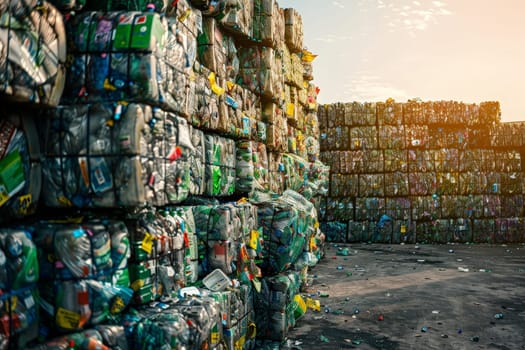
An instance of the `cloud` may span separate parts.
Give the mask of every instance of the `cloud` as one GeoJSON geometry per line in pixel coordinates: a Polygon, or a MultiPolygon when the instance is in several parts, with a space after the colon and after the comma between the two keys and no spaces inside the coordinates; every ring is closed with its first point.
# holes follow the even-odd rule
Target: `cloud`
{"type": "Polygon", "coordinates": [[[389,32],[393,32],[403,30],[411,36],[416,36],[417,33],[427,30],[430,25],[438,24],[438,17],[453,15],[453,12],[447,8],[447,0],[440,1],[436,0],[427,2],[412,0],[378,0],[377,10],[382,12],[382,17],[385,18],[385,26],[387,26],[389,32]]]}
{"type": "Polygon", "coordinates": [[[351,79],[349,83],[343,85],[344,90],[341,92],[346,100],[361,101],[383,101],[389,98],[393,98],[396,100],[407,100],[409,97],[405,90],[394,86],[390,83],[386,82],[379,76],[362,71],[357,73],[357,75],[351,79]]]}
{"type": "Polygon", "coordinates": [[[345,8],[344,4],[340,3],[342,2],[337,1],[333,1],[332,4],[337,7],[341,8],[345,8]]]}

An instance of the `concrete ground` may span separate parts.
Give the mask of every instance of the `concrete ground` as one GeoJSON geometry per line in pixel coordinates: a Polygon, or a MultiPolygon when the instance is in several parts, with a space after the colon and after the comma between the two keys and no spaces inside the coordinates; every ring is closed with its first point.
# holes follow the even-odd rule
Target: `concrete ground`
{"type": "Polygon", "coordinates": [[[501,349],[525,349],[525,245],[473,245],[469,244],[425,245],[327,244],[325,257],[309,272],[313,282],[302,294],[321,303],[320,313],[310,310],[298,320],[297,325],[289,334],[288,349],[316,350],[359,349],[501,349]]]}

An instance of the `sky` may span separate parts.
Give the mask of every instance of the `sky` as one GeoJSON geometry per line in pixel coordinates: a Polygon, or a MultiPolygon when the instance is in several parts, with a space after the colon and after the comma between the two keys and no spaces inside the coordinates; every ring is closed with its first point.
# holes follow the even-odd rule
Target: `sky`
{"type": "Polygon", "coordinates": [[[293,7],[301,14],[304,28],[304,46],[318,56],[314,62],[314,82],[320,89],[318,102],[324,104],[339,102],[365,101],[372,102],[383,101],[390,97],[401,103],[416,98],[426,101],[451,100],[478,104],[484,101],[500,101],[503,121],[525,121],[525,19],[525,1],[519,0],[384,0],[277,0],[281,8],[293,7]]]}

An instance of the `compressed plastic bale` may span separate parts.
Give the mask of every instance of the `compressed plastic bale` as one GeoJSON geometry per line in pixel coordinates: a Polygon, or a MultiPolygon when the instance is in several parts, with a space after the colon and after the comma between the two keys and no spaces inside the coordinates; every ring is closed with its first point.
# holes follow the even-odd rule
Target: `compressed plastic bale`
{"type": "Polygon", "coordinates": [[[206,187],[205,194],[213,196],[224,196],[233,194],[235,190],[235,153],[236,151],[235,142],[231,139],[209,134],[205,135],[205,159],[206,165],[205,169],[206,187]]]}
{"type": "Polygon", "coordinates": [[[284,165],[282,162],[282,154],[277,152],[273,152],[270,150],[268,150],[268,160],[269,168],[268,166],[269,174],[269,187],[270,191],[275,193],[280,194],[284,191],[285,183],[285,172],[284,165]]]}
{"type": "Polygon", "coordinates": [[[263,252],[264,256],[264,260],[261,266],[264,272],[274,274],[283,271],[291,266],[302,252],[305,242],[305,236],[298,233],[298,211],[287,203],[273,202],[269,202],[257,204],[259,223],[263,229],[264,247],[263,252]]]}
{"type": "Polygon", "coordinates": [[[130,348],[135,349],[144,347],[151,348],[169,348],[182,349],[187,348],[190,344],[191,332],[186,318],[177,310],[170,308],[164,310],[155,307],[151,307],[126,314],[123,318],[121,322],[127,326],[128,341],[130,348]]]}
{"type": "Polygon", "coordinates": [[[223,27],[239,38],[247,39],[253,37],[253,19],[254,3],[250,0],[239,0],[241,1],[227,2],[222,12],[220,22],[223,27]]]}
{"type": "Polygon", "coordinates": [[[472,222],[473,242],[478,243],[493,243],[493,237],[495,230],[495,220],[491,219],[474,219],[472,222]]]}
{"type": "Polygon", "coordinates": [[[156,13],[144,12],[84,12],[71,17],[67,23],[70,43],[67,49],[73,60],[68,70],[66,88],[62,103],[84,103],[88,102],[121,101],[148,103],[189,116],[187,96],[191,95],[187,90],[193,57],[192,52],[187,46],[189,40],[184,40],[182,35],[176,35],[177,25],[170,26],[170,21],[156,13]]]}
{"type": "Polygon", "coordinates": [[[409,197],[395,197],[391,198],[386,198],[385,203],[385,213],[394,220],[403,220],[408,221],[411,217],[411,203],[409,197]]]}
{"type": "Polygon", "coordinates": [[[183,284],[185,280],[185,250],[186,246],[185,241],[185,223],[184,218],[174,211],[166,209],[167,210],[148,211],[144,211],[137,217],[131,232],[132,256],[133,262],[145,262],[138,267],[135,267],[132,284],[135,287],[141,287],[142,282],[136,282],[141,280],[141,274],[135,272],[146,271],[151,267],[153,274],[160,274],[151,283],[160,285],[159,293],[165,295],[170,295],[179,284],[183,284]],[[153,268],[156,264],[159,268],[153,268]]]}
{"type": "Polygon", "coordinates": [[[0,303],[2,307],[0,314],[2,325],[0,332],[0,340],[2,344],[6,344],[14,348],[26,348],[28,343],[33,341],[37,338],[40,321],[39,312],[39,296],[37,284],[39,280],[39,267],[36,247],[30,232],[20,229],[1,228],[0,233],[0,292],[2,296],[0,303]]]}
{"type": "Polygon", "coordinates": [[[9,1],[4,8],[0,8],[0,12],[5,18],[7,25],[0,29],[0,81],[2,86],[0,92],[13,101],[39,105],[54,106],[58,104],[64,89],[66,53],[66,33],[61,15],[56,8],[47,2],[36,4],[36,2],[9,1]]]}
{"type": "Polygon", "coordinates": [[[436,178],[436,174],[432,173],[426,173],[420,172],[418,173],[409,173],[409,194],[417,196],[428,195],[434,194],[435,190],[436,178]]]}
{"type": "Polygon", "coordinates": [[[349,103],[344,103],[344,124],[348,126],[375,126],[377,118],[376,105],[375,103],[367,102],[363,103],[359,102],[353,102],[349,103]]]}
{"type": "Polygon", "coordinates": [[[392,99],[389,99],[384,102],[377,102],[376,105],[377,120],[379,125],[399,125],[403,124],[403,103],[396,102],[392,99]]]}
{"type": "Polygon", "coordinates": [[[392,125],[383,125],[378,128],[379,133],[378,142],[378,148],[383,149],[402,150],[406,148],[405,130],[403,125],[394,126],[392,125]]]}
{"type": "Polygon", "coordinates": [[[147,203],[162,205],[181,202],[187,197],[189,190],[189,159],[193,149],[189,134],[189,127],[185,120],[173,114],[146,105],[130,104],[105,104],[63,106],[49,111],[48,118],[42,129],[45,142],[43,170],[44,174],[43,192],[46,205],[53,207],[75,206],[86,207],[142,206],[147,203]],[[58,137],[64,134],[68,136],[58,137]]]}
{"type": "Polygon", "coordinates": [[[458,195],[458,177],[459,177],[458,173],[444,173],[438,172],[440,173],[435,173],[435,182],[433,188],[433,193],[439,194],[454,195],[458,195]]]}
{"type": "Polygon", "coordinates": [[[483,217],[488,218],[494,218],[501,217],[501,196],[496,194],[497,195],[492,195],[488,194],[490,195],[483,195],[482,199],[483,201],[482,205],[483,211],[483,217]]]}
{"type": "Polygon", "coordinates": [[[394,220],[393,222],[392,243],[415,243],[415,223],[409,219],[410,220],[394,220]]]}
{"type": "Polygon", "coordinates": [[[446,242],[450,240],[463,243],[468,242],[472,242],[472,223],[470,219],[462,218],[457,219],[453,220],[453,234],[452,238],[448,240],[440,241],[441,242],[446,242]]]}
{"type": "Polygon", "coordinates": [[[349,175],[336,174],[332,174],[330,181],[330,196],[337,197],[357,197],[359,188],[359,179],[357,174],[349,175]]]}
{"type": "Polygon", "coordinates": [[[429,134],[428,125],[406,125],[405,131],[407,144],[408,147],[415,147],[417,148],[422,147],[426,147],[428,142],[429,134]]]}
{"type": "Polygon", "coordinates": [[[350,128],[350,145],[352,150],[372,150],[378,148],[378,129],[374,126],[360,126],[350,128]]]}
{"type": "Polygon", "coordinates": [[[374,222],[378,220],[383,213],[385,209],[385,198],[369,197],[358,197],[356,200],[356,204],[355,219],[359,221],[369,220],[374,222]]]}
{"type": "Polygon", "coordinates": [[[202,299],[194,297],[188,297],[176,301],[171,307],[181,313],[187,321],[190,326],[190,338],[188,344],[190,347],[199,348],[210,346],[211,347],[219,345],[222,334],[222,326],[220,316],[219,304],[214,299],[210,298],[202,299]]]}
{"type": "Polygon", "coordinates": [[[295,325],[295,321],[293,313],[296,306],[294,302],[294,296],[299,293],[300,281],[299,276],[297,272],[288,274],[282,274],[272,277],[267,277],[262,280],[262,284],[261,291],[255,295],[256,307],[255,312],[258,329],[257,336],[260,338],[270,339],[280,341],[286,339],[289,331],[295,325]]]}
{"type": "Polygon", "coordinates": [[[127,232],[123,231],[122,223],[107,221],[91,221],[80,225],[54,224],[43,222],[35,227],[34,237],[39,249],[40,274],[41,280],[40,291],[42,298],[42,305],[45,312],[45,316],[51,320],[50,328],[60,331],[69,331],[82,329],[89,324],[95,324],[105,321],[110,314],[120,313],[130,301],[132,294],[127,276],[127,264],[128,256],[125,238],[127,232]],[[114,242],[118,247],[112,247],[112,238],[114,242]],[[54,257],[51,261],[49,256],[54,257]]]}
{"type": "Polygon", "coordinates": [[[385,174],[359,174],[359,197],[381,197],[385,195],[385,174]]]}
{"type": "Polygon", "coordinates": [[[436,219],[441,217],[441,213],[439,200],[437,197],[427,196],[416,196],[410,197],[411,203],[411,213],[412,219],[417,221],[424,220],[431,220],[436,219]]]}
{"type": "Polygon", "coordinates": [[[513,195],[507,195],[501,197],[501,209],[503,217],[522,217],[524,212],[523,207],[524,209],[523,203],[524,205],[524,199],[522,194],[515,194],[513,195]]]}
{"type": "Polygon", "coordinates": [[[480,103],[479,108],[479,125],[488,125],[500,122],[501,113],[500,106],[499,102],[495,101],[489,101],[480,103]]]}
{"type": "Polygon", "coordinates": [[[303,48],[303,38],[304,36],[303,31],[303,27],[302,18],[298,11],[292,8],[284,8],[285,28],[285,41],[290,50],[294,52],[300,52],[303,48]]]}
{"type": "Polygon", "coordinates": [[[262,43],[263,45],[271,47],[277,47],[285,38],[285,25],[283,15],[278,3],[276,0],[254,0],[253,24],[252,33],[253,39],[262,43]]]}
{"type": "Polygon", "coordinates": [[[236,191],[245,192],[251,192],[254,190],[264,190],[268,188],[268,164],[266,148],[264,144],[250,141],[240,141],[236,143],[236,191]]]}
{"type": "Polygon", "coordinates": [[[385,172],[406,172],[408,169],[408,156],[406,150],[402,149],[388,149],[384,151],[384,168],[385,172]]]}
{"type": "Polygon", "coordinates": [[[326,207],[326,220],[352,220],[354,217],[354,206],[355,208],[354,200],[350,198],[327,198],[326,207]]]}
{"type": "Polygon", "coordinates": [[[340,242],[342,243],[347,242],[348,226],[348,222],[334,221],[330,221],[328,222],[321,222],[321,229],[325,234],[328,242],[340,242]]]}
{"type": "Polygon", "coordinates": [[[408,169],[409,173],[422,172],[431,172],[435,171],[435,164],[433,156],[433,152],[429,150],[413,149],[408,149],[408,169]]]}
{"type": "Polygon", "coordinates": [[[203,20],[203,30],[198,37],[198,51],[199,61],[210,70],[214,72],[220,77],[226,78],[227,52],[227,48],[224,44],[223,34],[214,18],[206,17],[203,20]]]}
{"type": "Polygon", "coordinates": [[[193,151],[188,159],[190,171],[189,192],[190,195],[203,195],[205,191],[205,141],[204,132],[191,126],[190,131],[191,142],[193,146],[193,151]]]}
{"type": "Polygon", "coordinates": [[[496,225],[494,233],[494,243],[503,242],[522,242],[524,236],[523,231],[524,223],[522,218],[518,217],[510,217],[508,218],[503,218],[496,220],[495,225],[496,225]]]}
{"type": "Polygon", "coordinates": [[[0,207],[0,222],[15,218],[21,218],[35,212],[40,195],[42,177],[40,158],[40,144],[34,119],[30,117],[29,111],[20,112],[8,111],[0,123],[0,207]]]}

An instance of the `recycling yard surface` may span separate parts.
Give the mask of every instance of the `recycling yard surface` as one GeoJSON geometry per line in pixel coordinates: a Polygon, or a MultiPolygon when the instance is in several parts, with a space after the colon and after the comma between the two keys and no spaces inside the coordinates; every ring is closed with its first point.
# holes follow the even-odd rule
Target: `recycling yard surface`
{"type": "Polygon", "coordinates": [[[291,331],[285,348],[296,349],[424,349],[525,349],[525,245],[473,245],[469,244],[423,245],[328,244],[324,258],[310,271],[311,282],[304,292],[303,296],[320,302],[320,311],[309,310],[298,322],[296,327],[291,331]]]}

